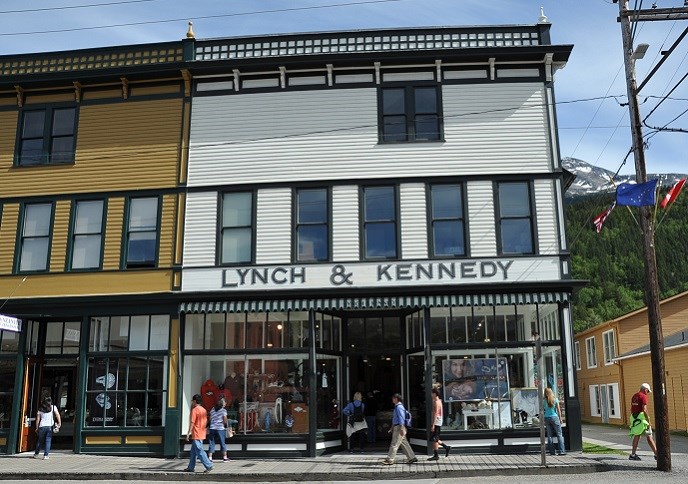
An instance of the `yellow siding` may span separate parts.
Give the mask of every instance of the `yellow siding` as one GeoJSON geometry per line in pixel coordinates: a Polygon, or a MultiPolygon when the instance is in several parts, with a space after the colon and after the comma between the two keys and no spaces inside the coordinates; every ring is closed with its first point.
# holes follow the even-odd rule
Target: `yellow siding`
{"type": "Polygon", "coordinates": [[[16,112],[0,115],[0,132],[5,133],[0,141],[0,175],[4,178],[0,188],[0,197],[42,195],[104,191],[175,187],[177,182],[182,115],[182,98],[176,99],[130,102],[84,106],[80,107],[76,160],[74,165],[44,166],[16,169],[11,169],[14,146],[14,138],[16,131],[16,112]]]}
{"type": "MultiPolygon", "coordinates": [[[[13,295],[13,299],[18,299],[30,297],[62,297],[71,296],[145,294],[159,292],[170,292],[172,277],[172,270],[154,270],[140,271],[105,272],[82,273],[36,274],[29,275],[26,280],[13,295]]],[[[0,278],[0,296],[5,295],[6,298],[21,282],[23,277],[0,278]]],[[[37,304],[41,304],[38,299],[37,304]]]]}
{"type": "Polygon", "coordinates": [[[175,223],[176,195],[165,195],[162,199],[162,214],[160,234],[159,253],[158,267],[171,267],[174,259],[175,223]]]}
{"type": "Polygon", "coordinates": [[[15,249],[15,243],[16,239],[19,214],[19,204],[4,204],[2,210],[2,222],[0,225],[0,274],[11,274],[13,268],[15,249]]]}
{"type": "Polygon", "coordinates": [[[178,83],[174,84],[165,85],[141,86],[131,86],[131,96],[140,96],[157,94],[174,93],[181,93],[181,84],[178,83]]]}
{"type": "Polygon", "coordinates": [[[118,89],[96,90],[85,90],[83,93],[83,99],[84,101],[100,99],[117,98],[122,99],[122,88],[118,89]]]}
{"type": "Polygon", "coordinates": [[[63,93],[45,94],[39,94],[27,93],[24,100],[25,104],[37,104],[57,102],[74,102],[76,98],[75,96],[75,92],[61,92],[63,93]]]}
{"type": "Polygon", "coordinates": [[[112,198],[108,201],[107,218],[105,236],[103,267],[106,270],[120,269],[120,263],[122,240],[122,234],[124,215],[124,198],[112,198]]]}
{"type": "Polygon", "coordinates": [[[0,97],[0,105],[3,106],[16,106],[17,104],[17,100],[16,96],[11,96],[13,97],[0,97]]]}
{"type": "Polygon", "coordinates": [[[67,250],[67,246],[69,226],[70,208],[71,201],[67,200],[61,200],[56,203],[55,208],[55,212],[53,226],[53,232],[50,259],[50,272],[61,272],[65,270],[65,265],[67,250]]]}

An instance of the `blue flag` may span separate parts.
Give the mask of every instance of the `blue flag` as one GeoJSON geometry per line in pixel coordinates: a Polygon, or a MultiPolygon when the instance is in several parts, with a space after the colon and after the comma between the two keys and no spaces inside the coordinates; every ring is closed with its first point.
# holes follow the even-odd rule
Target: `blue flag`
{"type": "Polygon", "coordinates": [[[655,199],[656,187],[658,180],[654,179],[644,183],[636,184],[625,183],[619,184],[616,190],[616,201],[618,205],[627,206],[634,206],[638,207],[645,206],[655,206],[655,199]]]}

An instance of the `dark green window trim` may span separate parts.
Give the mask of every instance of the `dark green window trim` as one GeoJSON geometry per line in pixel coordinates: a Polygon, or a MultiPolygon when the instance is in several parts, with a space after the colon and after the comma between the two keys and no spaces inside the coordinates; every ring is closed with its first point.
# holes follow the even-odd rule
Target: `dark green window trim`
{"type": "Polygon", "coordinates": [[[49,272],[54,221],[55,209],[55,203],[51,201],[28,203],[22,203],[20,211],[20,222],[17,233],[15,261],[15,273],[38,273],[49,272]],[[25,250],[25,244],[29,241],[38,242],[38,239],[47,239],[47,243],[45,259],[45,267],[38,269],[22,269],[22,260],[25,250]],[[32,230],[31,226],[27,228],[26,221],[27,212],[31,207],[46,206],[50,205],[49,223],[48,234],[26,235],[25,230],[32,230]]]}
{"type": "Polygon", "coordinates": [[[105,228],[107,217],[107,199],[79,199],[72,202],[72,208],[70,216],[70,230],[67,249],[68,253],[66,271],[85,271],[102,270],[103,264],[103,259],[105,235],[105,228]],[[78,237],[95,237],[96,235],[100,236],[100,245],[98,251],[99,254],[97,266],[80,268],[74,268],[74,251],[78,237]],[[77,227],[76,227],[79,203],[102,202],[101,210],[100,231],[88,233],[77,233],[77,227]]]}
{"type": "Polygon", "coordinates": [[[218,207],[218,239],[217,243],[218,265],[227,265],[250,264],[254,263],[256,248],[256,201],[257,199],[255,190],[244,190],[235,192],[224,192],[220,193],[218,207]],[[250,195],[250,220],[248,224],[242,223],[230,224],[232,223],[225,223],[225,215],[224,211],[225,205],[225,197],[236,195],[250,195]],[[250,254],[246,257],[238,258],[235,260],[225,261],[224,246],[224,236],[232,232],[242,233],[250,230],[250,254]]]}
{"type": "Polygon", "coordinates": [[[17,129],[14,159],[14,166],[37,166],[55,164],[69,164],[74,163],[76,150],[79,109],[77,103],[57,103],[52,105],[32,106],[22,108],[17,129]]]}
{"type": "Polygon", "coordinates": [[[159,255],[159,244],[161,224],[162,206],[162,197],[158,195],[154,196],[132,197],[127,197],[126,202],[126,214],[123,229],[122,254],[121,269],[152,268],[156,268],[158,263],[159,255]],[[155,228],[143,226],[139,226],[139,221],[137,217],[132,218],[132,205],[139,201],[145,200],[156,200],[156,217],[155,228]],[[148,258],[133,260],[129,260],[136,255],[136,251],[132,251],[132,242],[141,242],[140,247],[144,250],[143,244],[147,241],[154,243],[153,254],[152,259],[148,258]],[[142,234],[154,234],[153,240],[141,238],[142,234]],[[132,227],[132,222],[137,225],[132,227]]]}

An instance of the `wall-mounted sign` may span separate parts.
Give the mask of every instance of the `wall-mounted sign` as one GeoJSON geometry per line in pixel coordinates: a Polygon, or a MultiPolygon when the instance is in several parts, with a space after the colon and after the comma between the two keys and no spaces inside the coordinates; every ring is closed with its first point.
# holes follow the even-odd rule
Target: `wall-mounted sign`
{"type": "Polygon", "coordinates": [[[21,320],[17,318],[5,315],[0,314],[0,330],[4,330],[16,332],[21,332],[21,320]]]}
{"type": "Polygon", "coordinates": [[[182,291],[188,291],[299,289],[386,287],[408,287],[430,285],[458,285],[494,283],[507,283],[533,281],[555,281],[561,278],[559,259],[555,257],[534,257],[513,259],[482,259],[419,261],[402,261],[370,263],[335,263],[304,265],[288,265],[200,268],[183,268],[182,291]]]}

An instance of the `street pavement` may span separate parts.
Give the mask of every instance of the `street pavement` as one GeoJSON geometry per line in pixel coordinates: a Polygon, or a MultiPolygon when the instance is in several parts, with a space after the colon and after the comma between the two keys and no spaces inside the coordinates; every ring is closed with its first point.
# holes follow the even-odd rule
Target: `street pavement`
{"type": "MultiPolygon", "coordinates": [[[[512,455],[466,454],[456,450],[448,457],[436,462],[428,462],[426,456],[419,455],[419,463],[411,465],[402,463],[404,457],[398,454],[396,466],[380,465],[385,453],[380,450],[364,454],[341,453],[313,458],[281,459],[236,459],[227,463],[216,462],[212,473],[204,474],[202,466],[198,465],[194,474],[183,472],[187,459],[166,459],[147,457],[101,456],[53,452],[50,460],[34,460],[31,453],[0,457],[0,480],[29,483],[49,480],[54,484],[76,481],[104,484],[125,480],[139,482],[230,481],[234,484],[253,482],[277,482],[281,483],[327,481],[343,484],[371,480],[400,483],[446,484],[460,480],[489,484],[513,484],[514,480],[534,482],[557,481],[593,484],[607,484],[614,481],[641,479],[648,482],[688,482],[688,438],[672,436],[672,471],[668,473],[657,471],[655,462],[645,442],[641,443],[639,455],[643,458],[640,462],[629,461],[627,455],[570,453],[560,457],[546,456],[546,464],[542,466],[540,453],[512,455]]],[[[629,452],[631,443],[626,429],[585,424],[583,431],[585,441],[629,452]]]]}

